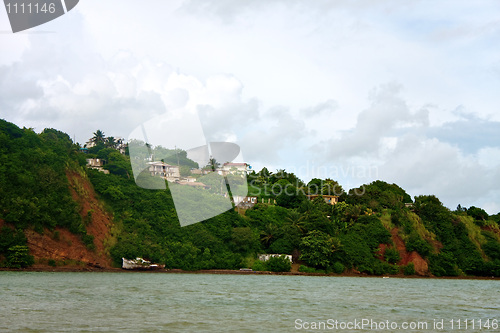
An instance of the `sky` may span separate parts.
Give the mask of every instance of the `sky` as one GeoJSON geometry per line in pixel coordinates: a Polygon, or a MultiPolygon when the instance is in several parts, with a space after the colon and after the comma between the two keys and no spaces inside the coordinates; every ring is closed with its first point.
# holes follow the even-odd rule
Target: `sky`
{"type": "Polygon", "coordinates": [[[271,171],[284,169],[307,181],[313,178],[333,178],[347,190],[378,179],[401,186],[412,196],[434,194],[449,208],[479,206],[492,215],[500,210],[500,1],[420,1],[360,0],[346,1],[264,0],[242,1],[220,0],[119,0],[82,0],[73,10],[55,20],[23,32],[12,34],[5,8],[0,8],[0,118],[39,132],[46,128],[57,128],[83,145],[98,128],[108,136],[127,138],[145,123],[151,136],[162,136],[162,131],[200,138],[199,130],[206,142],[225,141],[237,143],[241,148],[240,159],[258,170],[265,166],[271,171]]]}

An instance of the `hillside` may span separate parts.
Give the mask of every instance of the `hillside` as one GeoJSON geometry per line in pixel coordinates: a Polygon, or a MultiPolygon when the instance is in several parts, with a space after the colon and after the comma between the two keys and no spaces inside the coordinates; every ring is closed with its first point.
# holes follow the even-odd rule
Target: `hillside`
{"type": "MultiPolygon", "coordinates": [[[[266,169],[248,174],[249,195],[257,196],[258,203],[248,209],[231,210],[200,223],[180,228],[170,190],[146,190],[137,186],[132,176],[129,157],[118,152],[103,140],[85,154],[62,132],[48,128],[39,134],[0,120],[0,262],[7,267],[47,266],[70,267],[119,267],[122,258],[142,257],[170,268],[189,270],[210,269],[236,269],[250,267],[255,270],[291,270],[284,260],[277,258],[264,263],[257,260],[258,253],[276,253],[293,254],[295,269],[305,272],[363,273],[371,275],[400,274],[431,276],[500,276],[500,242],[499,215],[489,216],[479,207],[458,207],[454,212],[444,206],[439,199],[431,195],[412,198],[399,186],[378,181],[345,192],[339,183],[330,179],[313,179],[307,184],[283,169],[273,173],[266,169]],[[107,163],[99,170],[85,167],[87,158],[99,158],[107,163]],[[327,200],[339,200],[335,205],[329,204],[327,200]],[[284,187],[288,191],[275,191],[284,187]]],[[[189,171],[197,165],[182,152],[175,151],[177,164],[181,161],[181,175],[196,178],[200,176],[189,171]]]]}
{"type": "Polygon", "coordinates": [[[6,266],[23,267],[30,265],[43,266],[59,264],[69,267],[110,267],[109,252],[110,231],[112,218],[98,199],[82,165],[87,161],[78,154],[78,147],[72,144],[68,135],[48,128],[38,135],[29,129],[19,129],[14,125],[0,120],[0,193],[0,257],[6,266]],[[31,258],[27,253],[28,246],[31,258]]]}

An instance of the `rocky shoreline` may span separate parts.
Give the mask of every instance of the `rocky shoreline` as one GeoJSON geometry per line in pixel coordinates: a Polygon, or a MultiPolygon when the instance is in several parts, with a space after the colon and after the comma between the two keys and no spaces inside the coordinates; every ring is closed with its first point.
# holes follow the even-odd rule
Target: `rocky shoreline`
{"type": "Polygon", "coordinates": [[[441,277],[431,276],[409,275],[398,274],[396,275],[384,275],[380,276],[370,275],[363,273],[351,272],[347,272],[340,274],[331,273],[327,274],[319,273],[291,272],[250,271],[246,270],[219,270],[215,269],[207,270],[187,271],[179,269],[138,270],[126,270],[118,268],[87,266],[63,266],[55,267],[40,265],[35,265],[31,267],[22,269],[4,268],[0,268],[0,271],[31,272],[101,272],[124,273],[153,273],[157,274],[161,273],[174,274],[215,274],[238,275],[275,275],[298,276],[311,276],[334,277],[355,277],[378,278],[407,278],[430,279],[454,279],[477,280],[500,280],[500,277],[463,276],[455,276],[441,277]]]}

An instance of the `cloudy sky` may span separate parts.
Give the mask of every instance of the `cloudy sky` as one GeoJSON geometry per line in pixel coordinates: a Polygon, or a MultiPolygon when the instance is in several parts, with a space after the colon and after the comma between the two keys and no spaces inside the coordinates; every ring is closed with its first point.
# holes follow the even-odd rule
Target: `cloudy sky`
{"type": "MultiPolygon", "coordinates": [[[[400,185],[411,195],[435,194],[450,208],[473,205],[482,207],[492,214],[500,211],[500,1],[394,1],[264,0],[242,1],[225,0],[117,1],[82,0],[71,12],[55,20],[22,33],[12,34],[5,9],[0,10],[0,118],[40,131],[47,127],[61,129],[83,144],[99,128],[109,136],[126,137],[142,124],[166,124],[170,118],[186,124],[198,118],[206,141],[231,141],[241,145],[244,160],[257,169],[266,166],[272,171],[283,168],[296,173],[306,181],[314,177],[336,179],[347,189],[379,179],[400,185]]],[[[197,127],[185,125],[180,132],[194,135],[197,127]]]]}

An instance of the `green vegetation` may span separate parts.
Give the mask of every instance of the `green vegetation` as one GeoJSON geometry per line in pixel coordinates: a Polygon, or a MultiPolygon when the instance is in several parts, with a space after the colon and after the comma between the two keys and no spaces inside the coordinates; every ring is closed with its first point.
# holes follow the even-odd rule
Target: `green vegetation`
{"type": "Polygon", "coordinates": [[[289,272],[291,269],[291,262],[283,255],[279,257],[272,257],[268,259],[270,260],[264,261],[259,260],[255,261],[251,268],[255,271],[260,271],[283,272],[289,272]]]}
{"type": "Polygon", "coordinates": [[[403,271],[404,275],[415,275],[415,268],[413,263],[409,263],[409,264],[403,267],[403,271]]]}
{"type": "MultiPolygon", "coordinates": [[[[412,199],[401,187],[381,181],[375,181],[347,192],[333,179],[313,179],[307,184],[292,173],[281,170],[274,173],[265,168],[249,174],[247,180],[249,195],[258,197],[258,203],[248,210],[231,210],[200,223],[180,227],[167,182],[167,190],[149,190],[137,186],[132,173],[129,156],[118,153],[115,139],[98,130],[93,137],[95,145],[85,154],[62,132],[48,128],[38,135],[31,129],[21,128],[0,119],[0,219],[3,226],[0,230],[0,262],[7,267],[25,267],[32,264],[33,259],[29,254],[24,231],[29,228],[41,233],[50,230],[55,241],[61,237],[54,227],[63,227],[80,236],[83,243],[91,250],[95,249],[93,236],[88,234],[86,228],[92,219],[92,209],[81,218],[78,205],[72,198],[67,177],[69,173],[76,172],[88,177],[104,207],[113,214],[112,240],[109,244],[110,256],[118,267],[122,258],[141,257],[170,268],[190,270],[207,269],[237,269],[250,266],[255,270],[290,271],[291,265],[285,258],[273,258],[265,262],[256,261],[258,253],[291,254],[300,265],[299,271],[306,272],[340,273],[353,270],[376,275],[401,273],[412,275],[417,273],[413,263],[400,267],[400,254],[394,244],[394,234],[403,240],[408,252],[415,251],[427,262],[431,273],[437,276],[469,275],[500,276],[500,214],[490,216],[481,208],[460,206],[454,211],[449,210],[434,196],[419,196],[412,199]],[[110,174],[85,168],[86,158],[98,158],[105,161],[104,167],[110,174]],[[324,201],[332,195],[338,196],[339,202],[333,206],[324,201]],[[382,257],[380,250],[382,243],[386,250],[382,257]]],[[[185,150],[149,147],[156,156],[163,156],[163,162],[179,165],[181,176],[191,175],[191,169],[201,167],[187,158],[185,150]]],[[[220,181],[206,177],[212,196],[220,191],[220,181]]],[[[232,183],[244,182],[243,178],[230,174],[232,183]]],[[[74,188],[77,193],[85,193],[83,186],[76,184],[74,188]]],[[[221,164],[213,159],[207,169],[221,164]]]]}
{"type": "MultiPolygon", "coordinates": [[[[0,119],[0,219],[4,221],[8,227],[2,228],[0,232],[0,257],[4,258],[3,265],[13,267],[24,267],[32,264],[32,258],[27,254],[26,239],[22,234],[25,229],[32,228],[36,231],[42,233],[45,227],[52,231],[56,226],[64,227],[83,237],[87,236],[85,227],[81,218],[78,213],[78,206],[71,196],[66,171],[78,169],[85,164],[85,157],[78,153],[78,147],[74,145],[68,135],[53,129],[46,129],[38,135],[31,129],[25,128],[21,129],[12,124],[0,119]],[[8,246],[4,245],[12,235],[16,235],[8,246]]],[[[91,240],[87,238],[87,243],[92,247],[91,240]]]]}

